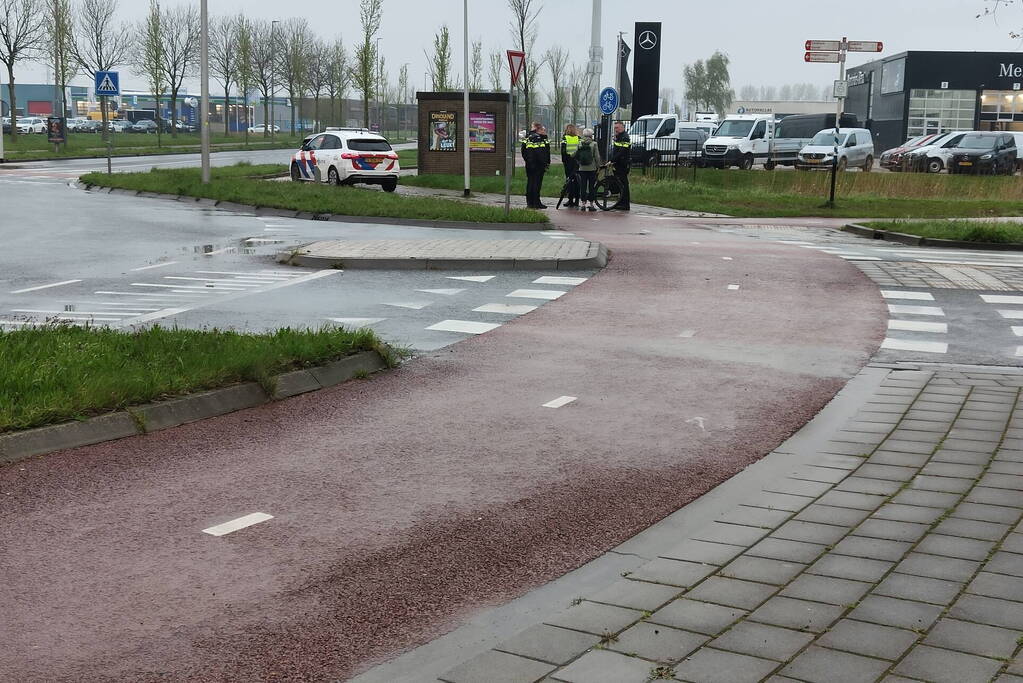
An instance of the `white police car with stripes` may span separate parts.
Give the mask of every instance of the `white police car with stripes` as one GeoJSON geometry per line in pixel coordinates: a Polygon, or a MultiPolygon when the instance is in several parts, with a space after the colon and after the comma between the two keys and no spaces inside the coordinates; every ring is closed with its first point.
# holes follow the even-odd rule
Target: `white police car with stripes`
{"type": "Polygon", "coordinates": [[[360,183],[381,185],[384,191],[393,192],[397,186],[400,167],[397,154],[385,138],[366,129],[348,128],[328,128],[322,133],[306,137],[301,149],[293,155],[290,170],[292,180],[324,182],[336,185],[360,183]]]}

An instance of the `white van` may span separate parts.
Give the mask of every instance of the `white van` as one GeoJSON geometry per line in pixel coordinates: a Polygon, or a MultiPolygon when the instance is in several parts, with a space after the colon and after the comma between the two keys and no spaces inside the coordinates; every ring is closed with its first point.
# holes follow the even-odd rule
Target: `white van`
{"type": "Polygon", "coordinates": [[[721,168],[736,166],[742,169],[751,169],[756,162],[766,160],[768,156],[770,143],[773,139],[775,122],[773,115],[732,115],[725,118],[704,145],[703,165],[721,168]]]}
{"type": "Polygon", "coordinates": [[[835,152],[837,146],[837,171],[843,171],[849,168],[859,168],[868,173],[872,169],[875,156],[873,140],[870,130],[859,128],[841,128],[836,132],[833,128],[819,131],[799,153],[796,168],[801,170],[816,169],[830,169],[836,158],[835,152]]]}
{"type": "Polygon", "coordinates": [[[680,131],[689,130],[701,130],[708,136],[712,135],[716,127],[716,123],[712,121],[680,121],[676,115],[668,114],[644,115],[634,121],[629,131],[631,146],[632,164],[655,165],[665,159],[681,156],[683,152],[691,152],[692,135],[680,135],[680,131]]]}
{"type": "Polygon", "coordinates": [[[714,121],[680,121],[677,125],[678,130],[691,129],[701,130],[706,133],[708,137],[713,136],[714,133],[718,126],[718,123],[714,121]]]}

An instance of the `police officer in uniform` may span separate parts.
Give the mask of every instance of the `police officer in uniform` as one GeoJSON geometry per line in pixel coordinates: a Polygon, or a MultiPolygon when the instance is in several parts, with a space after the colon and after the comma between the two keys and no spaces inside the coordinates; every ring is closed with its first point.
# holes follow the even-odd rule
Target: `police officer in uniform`
{"type": "Polygon", "coordinates": [[[577,176],[578,166],[574,155],[580,144],[579,132],[574,124],[567,124],[561,143],[561,151],[562,163],[568,188],[566,207],[578,207],[580,195],[579,181],[577,176]]]}
{"type": "Polygon", "coordinates": [[[548,208],[540,202],[540,194],[544,175],[550,165],[550,142],[542,125],[536,121],[532,127],[531,131],[522,142],[521,152],[525,165],[527,177],[526,197],[528,208],[537,209],[543,209],[548,208]]]}
{"type": "Polygon", "coordinates": [[[611,157],[610,161],[614,164],[614,176],[621,183],[622,189],[621,199],[614,208],[618,210],[630,211],[630,196],[629,175],[631,163],[631,141],[623,123],[617,121],[614,126],[614,137],[611,157]]]}

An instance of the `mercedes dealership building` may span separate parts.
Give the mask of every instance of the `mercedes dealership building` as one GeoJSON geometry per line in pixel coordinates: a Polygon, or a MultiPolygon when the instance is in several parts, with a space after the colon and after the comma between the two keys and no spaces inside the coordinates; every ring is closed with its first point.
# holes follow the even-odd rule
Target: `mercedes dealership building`
{"type": "Polygon", "coordinates": [[[955,130],[996,130],[1023,131],[1023,53],[909,51],[848,69],[849,94],[845,107],[846,111],[857,115],[873,133],[877,152],[894,147],[913,136],[955,130]]]}

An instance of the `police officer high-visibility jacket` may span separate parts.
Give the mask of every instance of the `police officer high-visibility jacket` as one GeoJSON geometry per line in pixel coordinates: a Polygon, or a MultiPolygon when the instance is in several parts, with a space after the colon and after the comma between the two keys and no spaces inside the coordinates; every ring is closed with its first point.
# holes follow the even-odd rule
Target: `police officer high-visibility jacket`
{"type": "Polygon", "coordinates": [[[551,161],[550,150],[550,142],[548,137],[544,134],[532,131],[522,140],[521,149],[521,153],[527,169],[545,169],[550,166],[551,161]]]}
{"type": "Polygon", "coordinates": [[[580,137],[575,135],[564,135],[561,144],[561,150],[562,162],[567,166],[578,148],[580,141],[580,137]]]}
{"type": "Polygon", "coordinates": [[[612,152],[610,161],[615,165],[615,174],[628,174],[631,164],[631,141],[627,131],[616,134],[613,140],[612,152]]]}

